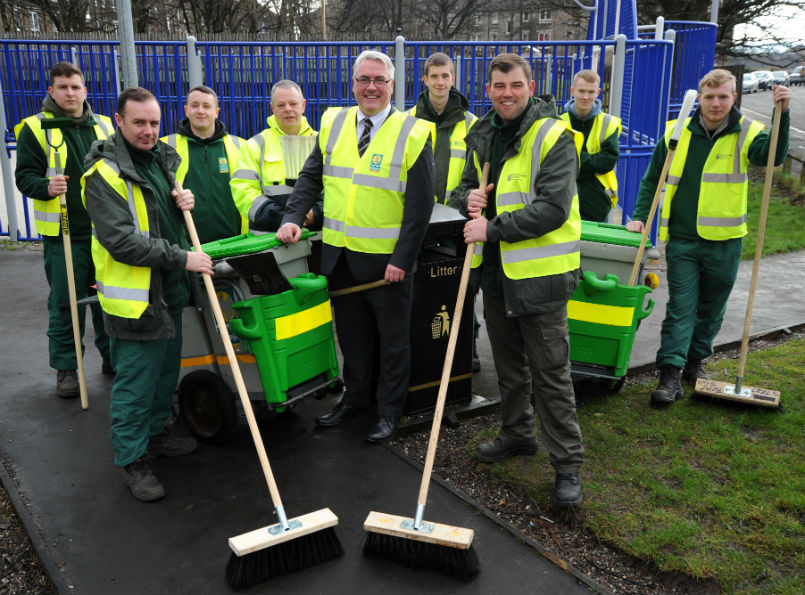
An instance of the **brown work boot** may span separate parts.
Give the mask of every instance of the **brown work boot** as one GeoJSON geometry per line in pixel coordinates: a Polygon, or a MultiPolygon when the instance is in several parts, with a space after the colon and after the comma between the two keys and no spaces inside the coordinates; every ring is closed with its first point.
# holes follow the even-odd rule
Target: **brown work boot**
{"type": "Polygon", "coordinates": [[[650,399],[651,405],[666,405],[672,403],[677,399],[682,397],[683,393],[680,378],[680,369],[674,366],[668,365],[660,367],[660,380],[656,390],[651,393],[650,399]]]}
{"type": "Polygon", "coordinates": [[[711,380],[711,376],[704,370],[704,360],[696,359],[688,359],[682,372],[682,380],[690,385],[695,385],[698,378],[711,380]]]}
{"type": "Polygon", "coordinates": [[[79,384],[76,370],[57,370],[57,395],[62,398],[74,398],[79,396],[80,392],[79,384]]]}

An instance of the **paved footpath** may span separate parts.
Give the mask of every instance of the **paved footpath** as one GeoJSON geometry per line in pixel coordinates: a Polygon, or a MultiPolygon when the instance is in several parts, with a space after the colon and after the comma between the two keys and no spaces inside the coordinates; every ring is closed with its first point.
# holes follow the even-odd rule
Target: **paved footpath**
{"type": "MultiPolygon", "coordinates": [[[[82,412],[79,401],[59,399],[55,393],[55,375],[47,364],[46,289],[41,253],[0,250],[0,351],[3,355],[0,365],[0,479],[18,505],[20,514],[59,592],[90,595],[213,594],[230,592],[223,579],[229,553],[227,538],[272,523],[273,508],[245,422],[235,441],[224,446],[201,445],[196,453],[185,457],[158,460],[154,469],[169,493],[163,501],[149,504],[136,501],[122,483],[119,469],[113,465],[109,433],[108,397],[112,381],[100,373],[100,359],[94,347],[89,347],[86,362],[90,409],[82,412]]],[[[358,593],[568,594],[587,594],[591,590],[456,495],[436,485],[431,486],[425,520],[473,528],[482,570],[476,581],[465,584],[432,572],[415,572],[387,562],[362,557],[363,521],[370,510],[413,516],[421,474],[386,448],[368,445],[363,439],[367,420],[356,419],[331,430],[316,430],[313,419],[330,405],[309,398],[275,422],[261,427],[289,518],[329,506],[341,519],[337,531],[345,551],[343,558],[254,587],[249,593],[350,595],[358,593]]]]}

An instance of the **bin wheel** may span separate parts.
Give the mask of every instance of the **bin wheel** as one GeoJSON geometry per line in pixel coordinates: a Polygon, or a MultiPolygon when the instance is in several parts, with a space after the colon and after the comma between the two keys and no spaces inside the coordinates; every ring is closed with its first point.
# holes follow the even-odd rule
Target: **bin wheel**
{"type": "Polygon", "coordinates": [[[613,395],[618,393],[621,390],[625,383],[626,378],[622,377],[611,384],[609,388],[609,394],[613,395]]]}
{"type": "Polygon", "coordinates": [[[222,443],[230,439],[235,431],[238,419],[234,395],[219,376],[208,371],[201,371],[189,375],[184,378],[179,388],[179,396],[178,401],[180,413],[191,433],[200,440],[213,443],[222,443]]]}

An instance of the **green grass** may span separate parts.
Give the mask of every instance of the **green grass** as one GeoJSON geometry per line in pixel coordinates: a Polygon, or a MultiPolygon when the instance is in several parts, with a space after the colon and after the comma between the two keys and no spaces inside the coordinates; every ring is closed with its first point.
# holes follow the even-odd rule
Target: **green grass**
{"type": "MultiPolygon", "coordinates": [[[[799,339],[762,351],[749,353],[743,384],[782,391],[783,411],[778,411],[707,398],[686,398],[665,409],[651,409],[647,397],[655,385],[627,385],[618,395],[586,398],[579,393],[579,418],[585,441],[586,460],[581,472],[586,503],[573,516],[603,540],[632,555],[655,564],[660,570],[681,571],[697,578],[717,580],[725,593],[801,595],[805,590],[805,362],[805,340],[799,339]]],[[[550,506],[554,473],[542,448],[536,457],[520,457],[491,466],[477,465],[531,498],[538,509],[550,506]]],[[[735,381],[738,360],[719,360],[707,368],[717,381],[735,381]]],[[[490,435],[479,435],[468,450],[490,435]]],[[[549,513],[558,518],[564,513],[554,509],[549,513]]]]}
{"type": "MultiPolygon", "coordinates": [[[[805,191],[797,179],[780,171],[775,171],[774,180],[771,190],[762,256],[766,256],[801,250],[805,249],[805,202],[803,198],[805,191]]],[[[744,237],[742,259],[752,259],[755,253],[758,225],[764,185],[764,168],[751,167],[750,172],[750,180],[748,198],[748,234],[744,237]]]]}

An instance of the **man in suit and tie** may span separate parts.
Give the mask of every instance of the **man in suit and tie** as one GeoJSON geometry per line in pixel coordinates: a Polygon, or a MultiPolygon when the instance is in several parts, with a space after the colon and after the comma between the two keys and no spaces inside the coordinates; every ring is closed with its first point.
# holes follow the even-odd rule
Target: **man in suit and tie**
{"type": "Polygon", "coordinates": [[[328,109],[322,118],[318,143],[305,164],[288,202],[276,239],[289,244],[298,241],[306,214],[324,189],[324,210],[321,272],[328,277],[331,289],[340,289],[380,279],[387,281],[385,286],[336,298],[334,305],[336,326],[344,359],[345,395],[332,412],[316,419],[318,426],[336,426],[364,410],[375,400],[377,415],[366,436],[369,442],[382,443],[393,435],[403,411],[408,390],[410,363],[409,329],[414,269],[417,255],[425,234],[433,206],[434,186],[434,166],[429,129],[424,122],[395,109],[390,103],[394,82],[392,61],[383,53],[367,50],[358,56],[353,67],[353,90],[358,106],[328,109]]]}

